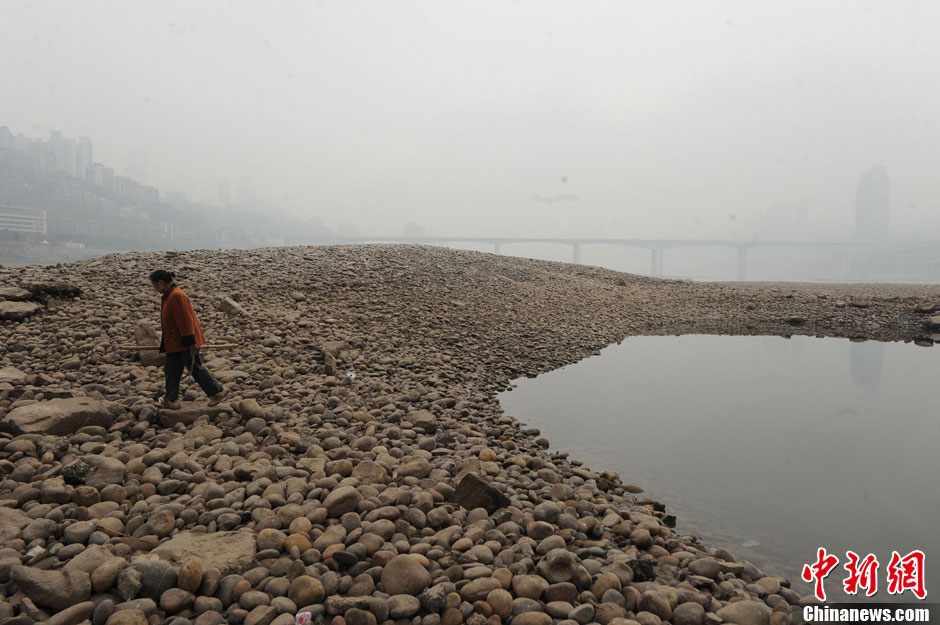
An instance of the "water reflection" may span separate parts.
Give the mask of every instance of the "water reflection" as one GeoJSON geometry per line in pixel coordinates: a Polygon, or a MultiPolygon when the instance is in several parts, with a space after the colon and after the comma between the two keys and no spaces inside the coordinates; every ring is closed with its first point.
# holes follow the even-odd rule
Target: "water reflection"
{"type": "MultiPolygon", "coordinates": [[[[499,397],[506,412],[542,430],[556,448],[568,450],[595,470],[618,470],[625,482],[639,484],[679,517],[679,531],[694,531],[709,543],[724,546],[768,571],[797,580],[802,563],[809,562],[820,545],[844,557],[845,550],[876,554],[885,564],[893,551],[937,553],[936,520],[940,519],[939,456],[935,450],[940,432],[940,396],[934,390],[939,352],[910,345],[809,338],[687,336],[679,337],[632,337],[597,356],[539,377],[517,381],[518,388],[499,397]]],[[[936,567],[928,556],[928,578],[936,567]]]]}
{"type": "Polygon", "coordinates": [[[884,343],[869,341],[864,342],[854,342],[850,344],[850,366],[853,382],[860,386],[877,387],[881,381],[884,359],[884,343]]]}

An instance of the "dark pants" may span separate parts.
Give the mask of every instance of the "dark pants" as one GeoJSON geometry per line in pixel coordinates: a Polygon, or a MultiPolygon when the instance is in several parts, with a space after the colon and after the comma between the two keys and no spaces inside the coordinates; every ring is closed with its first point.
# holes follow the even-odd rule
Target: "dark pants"
{"type": "Polygon", "coordinates": [[[201,360],[199,350],[195,352],[179,352],[167,354],[164,367],[165,371],[165,401],[169,402],[178,400],[181,380],[184,369],[189,369],[195,380],[210,398],[222,391],[222,386],[211,374],[201,360]]]}

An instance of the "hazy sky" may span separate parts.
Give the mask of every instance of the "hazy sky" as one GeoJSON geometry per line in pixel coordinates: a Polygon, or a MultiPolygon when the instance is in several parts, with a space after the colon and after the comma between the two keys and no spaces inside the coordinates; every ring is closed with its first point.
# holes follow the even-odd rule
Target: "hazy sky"
{"type": "Polygon", "coordinates": [[[235,197],[244,178],[272,208],[320,216],[330,225],[351,221],[365,233],[397,233],[411,220],[438,234],[500,233],[707,237],[734,232],[773,203],[806,198],[812,233],[852,228],[855,188],[862,170],[885,164],[892,184],[892,228],[940,235],[940,119],[940,3],[899,1],[567,2],[394,1],[246,2],[0,1],[0,126],[46,138],[50,129],[93,137],[96,159],[122,172],[146,172],[146,183],[216,203],[219,178],[228,179],[235,197]],[[536,198],[569,197],[549,204],[536,198]]]}

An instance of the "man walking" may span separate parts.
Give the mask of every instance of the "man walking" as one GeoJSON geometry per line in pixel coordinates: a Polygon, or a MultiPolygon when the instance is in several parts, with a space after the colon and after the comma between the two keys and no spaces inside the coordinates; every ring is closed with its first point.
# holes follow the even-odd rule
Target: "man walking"
{"type": "Polygon", "coordinates": [[[151,283],[156,291],[162,294],[161,309],[161,322],[162,334],[160,352],[166,352],[165,368],[165,394],[162,407],[169,409],[180,409],[179,395],[180,383],[184,368],[188,368],[194,379],[208,396],[210,405],[217,405],[227,392],[202,363],[198,349],[206,342],[193,308],[186,294],[176,285],[174,273],[162,269],[153,272],[150,276],[151,283]]]}

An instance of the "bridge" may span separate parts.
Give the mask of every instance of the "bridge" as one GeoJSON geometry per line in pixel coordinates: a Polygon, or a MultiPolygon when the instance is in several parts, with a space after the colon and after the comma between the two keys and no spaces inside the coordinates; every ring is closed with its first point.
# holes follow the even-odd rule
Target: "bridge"
{"type": "Polygon", "coordinates": [[[518,243],[546,243],[568,245],[572,247],[572,263],[581,264],[583,246],[600,245],[647,249],[650,253],[650,276],[663,276],[663,256],[665,250],[698,247],[718,247],[734,249],[737,254],[737,280],[746,280],[747,251],[752,248],[767,247],[787,247],[832,252],[839,259],[840,279],[844,280],[847,273],[849,254],[855,252],[900,251],[903,246],[887,244],[875,244],[851,241],[745,240],[649,239],[550,237],[434,236],[334,236],[322,241],[326,244],[383,243],[437,244],[456,243],[470,243],[493,246],[494,253],[501,254],[503,245],[518,243]]]}

